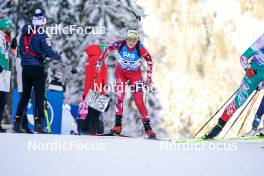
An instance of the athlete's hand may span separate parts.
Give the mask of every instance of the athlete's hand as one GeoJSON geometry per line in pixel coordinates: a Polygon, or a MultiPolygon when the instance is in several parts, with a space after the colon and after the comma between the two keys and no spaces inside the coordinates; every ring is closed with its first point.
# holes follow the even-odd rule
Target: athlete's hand
{"type": "Polygon", "coordinates": [[[242,66],[246,72],[246,75],[250,78],[254,77],[256,74],[256,72],[254,70],[249,67],[251,67],[249,61],[248,63],[248,59],[244,56],[241,56],[240,61],[242,66]]]}
{"type": "Polygon", "coordinates": [[[250,69],[246,69],[246,75],[250,78],[254,77],[256,74],[256,73],[253,69],[249,68],[250,69]]]}
{"type": "Polygon", "coordinates": [[[249,63],[247,58],[245,56],[241,56],[240,59],[241,64],[244,70],[246,70],[250,68],[250,63],[249,63]]]}
{"type": "Polygon", "coordinates": [[[147,86],[151,86],[152,84],[152,79],[149,77],[148,77],[145,82],[146,87],[147,86]]]}
{"type": "Polygon", "coordinates": [[[96,68],[100,71],[102,68],[104,62],[102,58],[99,58],[99,59],[96,64],[96,68]]]}

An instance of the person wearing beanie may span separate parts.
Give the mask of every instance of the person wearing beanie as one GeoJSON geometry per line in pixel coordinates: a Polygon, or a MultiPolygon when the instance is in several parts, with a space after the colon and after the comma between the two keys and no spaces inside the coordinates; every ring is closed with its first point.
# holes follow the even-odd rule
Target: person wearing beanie
{"type": "Polygon", "coordinates": [[[121,133],[122,127],[123,101],[125,97],[125,88],[128,81],[130,82],[131,86],[131,90],[134,95],[135,103],[139,111],[144,126],[145,132],[149,138],[156,138],[156,135],[152,129],[150,123],[150,121],[147,109],[143,100],[144,93],[143,92],[144,88],[142,75],[141,70],[141,57],[144,58],[147,63],[147,77],[145,83],[146,86],[151,86],[152,80],[152,60],[150,55],[139,39],[139,32],[136,30],[128,30],[125,40],[120,40],[115,42],[111,45],[106,48],[97,63],[99,70],[102,67],[108,54],[112,51],[117,50],[119,54],[118,61],[115,74],[116,78],[116,95],[117,99],[116,106],[116,113],[115,126],[111,130],[112,133],[117,135],[121,133]]]}
{"type": "MultiPolygon", "coordinates": [[[[10,19],[8,17],[4,16],[0,16],[0,75],[1,77],[5,77],[4,73],[6,73],[10,74],[9,61],[17,46],[16,42],[16,38],[11,41],[11,33],[12,23],[10,19]]],[[[2,90],[5,88],[1,88],[0,93],[0,131],[1,133],[6,132],[6,129],[3,129],[1,125],[1,124],[3,117],[5,108],[7,101],[7,93],[11,90],[2,90]]],[[[10,86],[10,77],[8,78],[6,78],[8,83],[10,86]]],[[[0,86],[3,86],[4,83],[0,82],[0,86]]]]}
{"type": "Polygon", "coordinates": [[[45,16],[43,12],[39,9],[36,9],[32,19],[32,24],[35,26],[42,26],[46,25],[47,21],[45,16]]]}
{"type": "Polygon", "coordinates": [[[33,15],[32,24],[27,24],[22,28],[22,32],[19,43],[19,55],[21,59],[22,71],[22,78],[23,90],[22,95],[18,104],[16,114],[14,121],[14,132],[21,133],[25,132],[22,127],[23,114],[24,110],[27,106],[31,96],[32,86],[34,89],[35,101],[37,116],[34,120],[34,130],[38,133],[46,133],[42,126],[44,118],[44,105],[45,89],[45,85],[46,75],[44,66],[46,57],[56,60],[60,60],[61,58],[60,54],[53,50],[48,35],[44,32],[39,32],[39,28],[44,26],[47,21],[45,16],[43,12],[38,8],[33,15]],[[33,28],[33,31],[29,30],[33,28]]]}

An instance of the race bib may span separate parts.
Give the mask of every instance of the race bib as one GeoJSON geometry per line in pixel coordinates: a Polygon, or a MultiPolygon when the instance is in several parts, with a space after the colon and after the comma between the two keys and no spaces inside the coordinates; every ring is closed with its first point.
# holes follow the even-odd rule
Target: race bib
{"type": "Polygon", "coordinates": [[[128,50],[125,46],[119,53],[119,58],[118,62],[121,67],[127,70],[136,70],[140,68],[141,64],[140,60],[141,60],[137,53],[136,49],[135,49],[131,52],[132,51],[128,51],[128,50]]]}
{"type": "Polygon", "coordinates": [[[141,64],[140,61],[140,60],[135,61],[131,61],[124,59],[121,57],[119,60],[119,65],[120,65],[124,68],[128,70],[135,70],[139,68],[141,64]]]}

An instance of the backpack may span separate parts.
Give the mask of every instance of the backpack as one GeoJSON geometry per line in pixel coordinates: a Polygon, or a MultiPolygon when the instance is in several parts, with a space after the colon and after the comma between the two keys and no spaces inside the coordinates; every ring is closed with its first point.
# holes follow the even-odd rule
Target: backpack
{"type": "Polygon", "coordinates": [[[29,47],[30,47],[30,42],[31,44],[32,38],[36,35],[33,33],[29,34],[31,35],[26,35],[22,36],[24,37],[24,43],[25,51],[23,53],[24,55],[27,54],[33,57],[37,57],[39,54],[35,52],[31,51],[29,47]]]}

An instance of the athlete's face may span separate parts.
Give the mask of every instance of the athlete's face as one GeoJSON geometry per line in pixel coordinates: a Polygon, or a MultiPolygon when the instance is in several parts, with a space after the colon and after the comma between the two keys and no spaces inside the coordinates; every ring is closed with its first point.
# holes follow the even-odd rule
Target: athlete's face
{"type": "Polygon", "coordinates": [[[128,47],[131,48],[135,47],[136,44],[138,40],[137,38],[127,38],[126,41],[128,47]]]}

